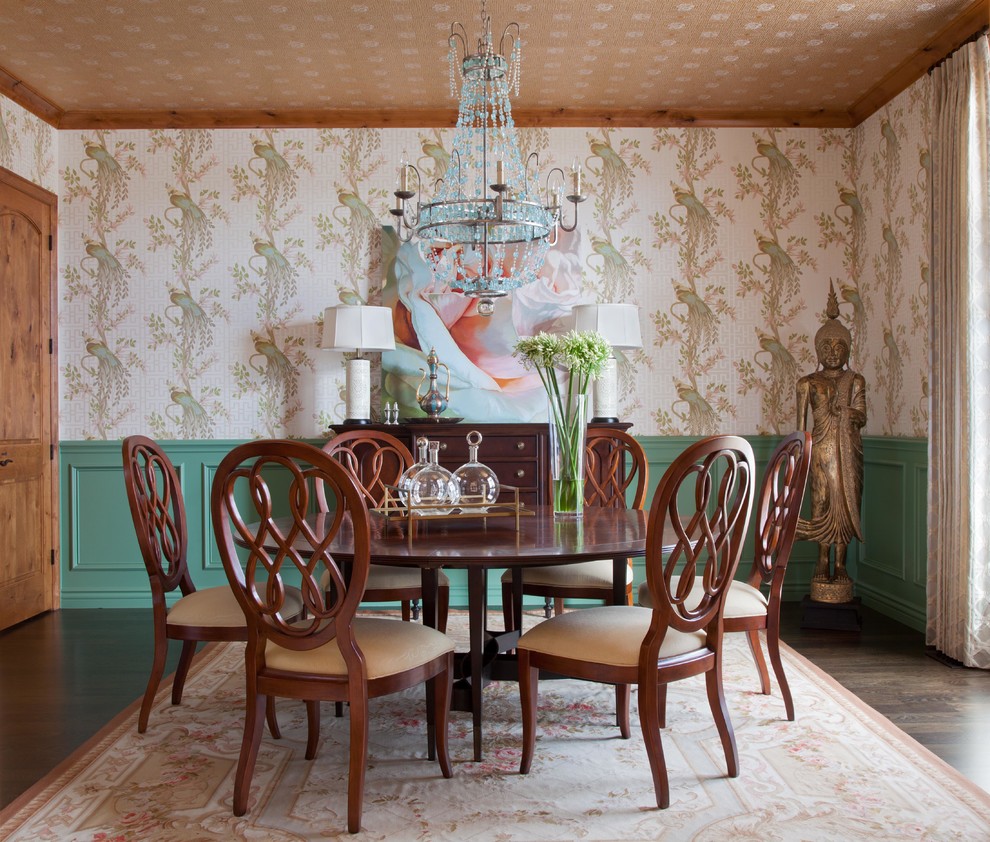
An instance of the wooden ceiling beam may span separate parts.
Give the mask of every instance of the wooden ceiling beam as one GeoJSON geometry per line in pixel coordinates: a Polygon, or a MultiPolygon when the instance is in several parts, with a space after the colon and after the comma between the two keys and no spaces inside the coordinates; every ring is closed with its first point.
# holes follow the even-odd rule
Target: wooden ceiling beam
{"type": "Polygon", "coordinates": [[[850,110],[854,125],[858,125],[873,114],[920,78],[935,64],[950,54],[979,31],[986,28],[990,22],[987,0],[975,0],[962,15],[951,22],[927,44],[903,62],[875,85],[853,104],[850,110]]]}

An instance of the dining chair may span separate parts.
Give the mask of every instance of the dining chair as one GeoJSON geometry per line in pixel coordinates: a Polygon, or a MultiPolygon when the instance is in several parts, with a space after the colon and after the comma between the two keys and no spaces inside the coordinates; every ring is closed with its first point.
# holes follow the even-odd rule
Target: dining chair
{"type": "MultiPolygon", "coordinates": [[[[609,508],[642,508],[645,502],[649,474],[647,458],[641,444],[632,436],[620,429],[588,429],[585,450],[585,480],[584,493],[585,505],[609,508]]],[[[523,595],[544,596],[547,602],[546,617],[550,616],[550,600],[553,599],[553,614],[562,614],[565,599],[599,599],[611,604],[613,597],[613,563],[610,558],[573,564],[526,568],[522,569],[523,595]]],[[[502,575],[502,594],[503,616],[506,630],[514,628],[511,570],[502,575]]],[[[631,605],[633,574],[631,558],[627,564],[626,600],[631,605]]]]}
{"type": "MultiPolygon", "coordinates": [[[[754,536],[754,556],[746,581],[735,580],[730,583],[724,610],[724,632],[745,634],[759,674],[762,694],[769,695],[771,691],[769,675],[760,642],[760,630],[765,630],[768,655],[784,701],[787,721],[794,721],[794,705],[780,655],[780,612],[784,577],[795,538],[796,529],[810,468],[812,441],[810,432],[794,432],[785,437],[773,451],[763,476],[757,508],[754,536]],[[761,586],[768,588],[765,595],[761,586]]],[[[639,604],[651,608],[649,589],[644,582],[639,591],[639,604]]]]}
{"type": "Polygon", "coordinates": [[[725,435],[705,438],[688,447],[666,470],[655,491],[647,524],[646,579],[654,608],[610,605],[571,611],[544,621],[522,635],[517,644],[524,741],[519,772],[530,772],[535,748],[539,673],[541,669],[564,676],[616,685],[616,709],[622,738],[628,738],[630,685],[638,686],[639,718],[660,809],[670,806],[669,784],[659,731],[665,715],[667,683],[704,673],[707,696],[731,777],[738,776],[738,755],[722,687],[722,610],[725,594],[738,565],[752,507],[754,460],[751,446],[741,437],[725,435]],[[672,548],[663,535],[672,530],[676,536],[672,548]],[[703,583],[700,593],[692,588],[697,581],[703,583]],[[674,572],[683,565],[679,580],[674,572]]]}
{"type": "MultiPolygon", "coordinates": [[[[187,555],[188,533],[181,484],[175,467],[157,442],[140,434],[124,438],[122,449],[125,486],[130,510],[141,554],[149,576],[152,598],[154,649],[152,669],[142,702],[138,720],[138,733],[146,732],[152,706],[165,669],[169,640],[182,640],[182,648],[172,684],[171,702],[180,705],[186,678],[198,644],[205,641],[243,641],[247,639],[246,620],[233,592],[228,585],[197,589],[189,572],[187,555]],[[167,596],[177,590],[182,594],[169,608],[167,596]]],[[[302,601],[298,591],[289,591],[286,610],[293,619],[301,612],[302,601]]],[[[280,736],[273,706],[269,711],[269,726],[274,737],[280,736]]]]}
{"type": "MultiPolygon", "coordinates": [[[[415,462],[410,451],[399,439],[385,432],[356,430],[338,434],[323,446],[323,450],[343,465],[357,481],[370,508],[382,505],[388,486],[396,486],[401,475],[415,462]]],[[[418,603],[422,596],[421,574],[419,568],[376,564],[372,564],[365,593],[365,602],[389,602],[400,601],[403,620],[418,619],[418,603]]],[[[438,576],[437,608],[439,629],[445,632],[448,618],[450,585],[448,576],[440,569],[438,576]]],[[[321,510],[326,511],[326,502],[321,489],[317,486],[317,500],[321,510]]]]}
{"type": "Polygon", "coordinates": [[[218,465],[212,486],[211,515],[224,569],[247,621],[248,633],[245,656],[247,700],[243,736],[234,782],[233,815],[247,812],[251,782],[259,750],[266,698],[292,697],[306,701],[308,730],[305,758],[314,760],[319,742],[320,701],[346,701],[350,703],[347,814],[348,832],[360,831],[369,740],[369,700],[426,682],[429,755],[435,749],[443,777],[452,776],[447,740],[454,644],[445,634],[428,626],[394,619],[356,616],[370,572],[370,523],[365,494],[348,470],[320,449],[299,441],[263,440],[236,446],[218,465]],[[299,577],[307,619],[290,622],[283,617],[287,576],[299,577]],[[345,571],[326,549],[342,529],[353,549],[352,562],[345,571]],[[328,510],[311,514],[317,489],[328,510]],[[322,570],[329,572],[332,587],[324,587],[320,578],[322,570]],[[278,496],[269,483],[288,489],[278,496]],[[277,517],[280,506],[287,514],[277,517]]]}

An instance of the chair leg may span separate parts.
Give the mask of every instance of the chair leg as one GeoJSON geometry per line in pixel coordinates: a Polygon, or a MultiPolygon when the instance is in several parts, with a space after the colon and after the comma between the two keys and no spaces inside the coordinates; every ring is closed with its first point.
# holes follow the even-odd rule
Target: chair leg
{"type": "Polygon", "coordinates": [[[320,734],[320,702],[317,700],[308,700],[305,702],[307,711],[307,724],[308,728],[307,741],[305,756],[306,760],[312,760],[316,757],[320,734]]]}
{"type": "Polygon", "coordinates": [[[266,706],[266,719],[272,738],[277,740],[281,738],[281,733],[277,718],[275,706],[275,696],[268,696],[266,706]]]}
{"type": "Polygon", "coordinates": [[[620,736],[624,739],[630,739],[630,702],[631,690],[630,685],[626,684],[615,685],[616,705],[616,721],[620,731],[620,736]]]}
{"type": "Polygon", "coordinates": [[[335,702],[335,717],[339,718],[343,717],[343,712],[344,706],[343,702],[335,702]]]}
{"type": "Polygon", "coordinates": [[[246,706],[244,729],[240,754],[234,782],[233,815],[242,816],[246,813],[250,791],[250,786],[258,754],[267,704],[265,696],[253,693],[249,690],[246,706]]]}
{"type": "Polygon", "coordinates": [[[420,607],[420,602],[417,598],[411,601],[411,617],[412,621],[417,622],[419,621],[421,612],[420,607]]]}
{"type": "Polygon", "coordinates": [[[356,833],[360,831],[367,762],[368,738],[368,700],[366,695],[359,696],[352,688],[350,703],[350,739],[347,819],[349,833],[356,833]]]}
{"type": "Polygon", "coordinates": [[[401,603],[401,617],[403,621],[409,622],[411,619],[411,606],[410,601],[404,599],[401,603]]]}
{"type": "Polygon", "coordinates": [[[514,621],[514,615],[512,599],[512,589],[510,583],[502,583],[501,587],[504,630],[509,631],[515,628],[514,621]]]}
{"type": "Polygon", "coordinates": [[[186,678],[197,648],[197,641],[187,640],[182,642],[182,647],[180,656],[173,679],[171,698],[173,705],[181,704],[182,695],[186,678]]]}
{"type": "Polygon", "coordinates": [[[438,621],[438,630],[444,633],[446,632],[449,612],[450,594],[450,586],[438,586],[438,603],[437,607],[438,621]]]}
{"type": "Polygon", "coordinates": [[[551,597],[545,597],[544,610],[544,615],[545,619],[550,619],[553,614],[553,602],[551,597]]]}
{"type": "Polygon", "coordinates": [[[523,742],[520,766],[520,774],[526,774],[530,771],[535,748],[538,696],[539,668],[530,666],[530,655],[528,650],[522,649],[519,653],[518,658],[519,688],[522,712],[523,742]]]}
{"type": "Polygon", "coordinates": [[[738,777],[738,755],[733,730],[725,701],[722,680],[720,655],[716,654],[716,665],[706,673],[706,684],[708,699],[725,755],[728,774],[730,778],[738,777]]]}
{"type": "Polygon", "coordinates": [[[767,647],[770,661],[785,704],[786,717],[788,721],[794,721],[795,717],[794,705],[791,692],[785,674],[781,658],[779,646],[779,640],[776,630],[767,629],[767,647]]]}
{"type": "Polygon", "coordinates": [[[559,597],[553,599],[553,612],[556,617],[564,612],[564,599],[559,597]]]}
{"type": "Polygon", "coordinates": [[[748,644],[759,674],[761,687],[761,691],[763,695],[770,695],[771,689],[769,675],[766,663],[763,656],[760,640],[760,635],[758,630],[748,630],[746,633],[748,644]]]}
{"type": "Polygon", "coordinates": [[[434,729],[436,754],[444,778],[451,778],[453,773],[449,755],[448,738],[448,725],[450,704],[452,692],[452,681],[453,655],[448,655],[447,665],[443,672],[428,681],[427,693],[432,696],[432,714],[434,718],[434,729]]]}
{"type": "Polygon", "coordinates": [[[139,713],[138,732],[142,734],[146,731],[150,714],[158,688],[163,677],[167,654],[168,641],[164,634],[164,630],[160,631],[156,628],[152,669],[139,713]]]}
{"type": "Polygon", "coordinates": [[[660,685],[655,676],[650,676],[649,680],[639,682],[638,706],[641,728],[654,782],[655,792],[658,808],[663,809],[669,808],[669,784],[660,732],[661,710],[661,697],[666,691],[666,685],[660,685]]]}
{"type": "Polygon", "coordinates": [[[666,711],[667,689],[667,684],[661,684],[658,688],[658,727],[662,729],[666,727],[666,711]]]}

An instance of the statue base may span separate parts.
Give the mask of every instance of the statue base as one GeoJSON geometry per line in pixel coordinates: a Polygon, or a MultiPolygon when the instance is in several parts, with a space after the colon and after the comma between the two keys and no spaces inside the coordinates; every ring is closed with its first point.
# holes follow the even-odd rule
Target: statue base
{"type": "Polygon", "coordinates": [[[848,603],[853,600],[854,592],[854,585],[851,578],[843,578],[829,581],[819,581],[813,578],[810,587],[810,598],[816,602],[831,603],[848,603]]]}
{"type": "Polygon", "coordinates": [[[860,612],[861,601],[859,596],[845,603],[821,602],[807,595],[801,600],[802,612],[801,628],[860,632],[862,628],[862,618],[860,612]]]}

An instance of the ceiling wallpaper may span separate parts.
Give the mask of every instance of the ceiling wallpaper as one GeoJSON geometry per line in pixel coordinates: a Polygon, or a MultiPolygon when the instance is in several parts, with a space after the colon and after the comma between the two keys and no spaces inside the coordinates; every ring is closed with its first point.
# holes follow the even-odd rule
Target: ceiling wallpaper
{"type": "MultiPolygon", "coordinates": [[[[814,368],[813,337],[823,317],[829,281],[834,281],[856,347],[850,364],[867,378],[870,434],[922,437],[927,431],[928,125],[927,80],[920,81],[856,130],[634,129],[622,130],[526,129],[521,142],[564,165],[578,155],[586,164],[588,193],[575,249],[581,277],[568,301],[633,301],[639,305],[645,347],[620,360],[620,413],[640,435],[732,432],[778,434],[795,428],[795,381],[814,368]]],[[[385,130],[231,130],[64,132],[58,134],[60,213],[60,382],[62,439],[113,439],[139,431],[163,438],[234,438],[319,434],[343,413],[343,356],[317,347],[322,308],[338,302],[378,301],[382,284],[381,230],[398,161],[405,152],[425,167],[442,156],[450,135],[443,130],[385,130]]],[[[27,130],[15,132],[13,168],[35,177],[27,130]]],[[[553,295],[552,266],[540,282],[553,295]]],[[[4,116],[18,112],[0,99],[4,116]]]]}
{"type": "MultiPolygon", "coordinates": [[[[87,0],[26,0],[0,8],[0,27],[17,36],[0,40],[0,65],[63,110],[260,110],[359,108],[453,109],[446,83],[447,40],[453,20],[463,22],[472,48],[479,29],[479,0],[355,0],[346,3],[258,0],[91,2],[87,0]]],[[[844,111],[972,4],[972,0],[771,0],[687,0],[683,2],[571,0],[501,0],[489,3],[496,38],[510,21],[520,22],[524,64],[540,73],[525,71],[516,108],[664,109],[748,111],[844,111]]]]}

